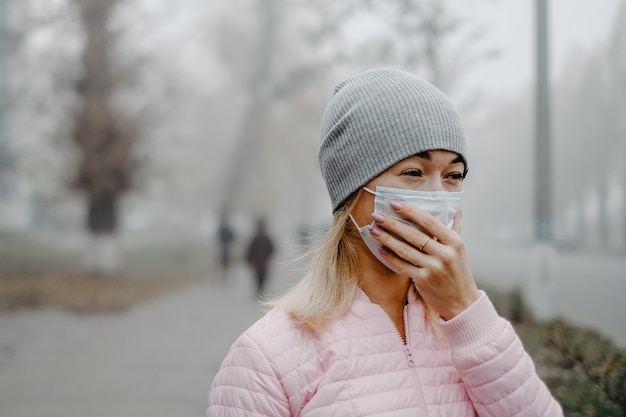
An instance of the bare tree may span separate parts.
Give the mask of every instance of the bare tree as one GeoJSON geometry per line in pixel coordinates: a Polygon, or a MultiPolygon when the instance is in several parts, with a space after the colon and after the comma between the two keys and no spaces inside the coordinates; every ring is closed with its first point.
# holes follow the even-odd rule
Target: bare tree
{"type": "MultiPolygon", "coordinates": [[[[280,158],[286,164],[294,164],[292,171],[298,173],[303,195],[291,195],[291,200],[298,199],[309,202],[311,193],[306,191],[316,184],[309,183],[307,177],[318,178],[314,172],[316,164],[297,152],[308,152],[314,161],[314,149],[317,144],[317,128],[296,132],[274,126],[276,109],[288,101],[293,105],[286,108],[291,114],[280,121],[285,125],[291,124],[290,120],[304,120],[303,116],[296,113],[305,101],[315,100],[319,105],[308,104],[307,108],[318,124],[325,101],[332,91],[332,85],[322,92],[306,90],[311,85],[323,86],[327,80],[337,81],[334,75],[341,71],[341,77],[365,67],[380,66],[395,66],[414,71],[421,67],[429,76],[451,86],[454,75],[443,56],[444,41],[461,27],[460,21],[452,16],[447,8],[425,0],[413,0],[389,2],[376,2],[364,0],[334,1],[236,0],[228,4],[233,17],[222,19],[217,43],[220,47],[222,61],[235,81],[234,85],[246,104],[240,116],[239,130],[222,175],[222,203],[228,211],[233,206],[267,206],[272,199],[267,197],[271,187],[285,189],[289,178],[274,178],[281,182],[279,188],[269,178],[270,172],[277,169],[276,158],[280,158]],[[346,32],[348,23],[368,14],[381,21],[391,29],[386,33],[357,45],[353,44],[346,32]],[[279,152],[267,152],[277,142],[284,143],[279,152]],[[290,149],[290,142],[301,141],[300,150],[290,149]],[[241,204],[241,197],[246,195],[248,204],[241,204]],[[305,140],[315,143],[311,146],[303,145],[305,140]],[[244,15],[241,10],[250,10],[244,15]]],[[[301,212],[311,212],[308,204],[301,212]]]]}
{"type": "Polygon", "coordinates": [[[90,249],[91,254],[88,266],[93,273],[113,273],[117,267],[117,256],[112,241],[118,229],[120,200],[133,184],[133,176],[138,166],[133,154],[133,147],[138,139],[133,127],[118,114],[111,104],[111,97],[116,85],[116,78],[112,71],[111,54],[116,37],[108,28],[107,24],[118,0],[77,0],[86,37],[86,43],[82,58],[84,72],[77,84],[76,89],[82,100],[82,105],[76,117],[73,140],[79,151],[79,159],[72,186],[84,194],[86,205],[86,226],[93,239],[94,246],[90,249]]]}
{"type": "Polygon", "coordinates": [[[613,93],[616,137],[615,137],[616,151],[614,155],[614,162],[617,166],[617,175],[622,178],[622,195],[621,208],[623,215],[621,220],[622,224],[621,237],[623,246],[626,247],[626,181],[623,180],[626,176],[626,56],[623,51],[626,51],[626,1],[622,1],[615,16],[613,33],[609,43],[611,77],[614,81],[613,93]]]}
{"type": "Polygon", "coordinates": [[[572,212],[574,217],[565,228],[565,236],[561,237],[562,243],[579,247],[624,248],[626,244],[626,220],[623,216],[626,200],[623,180],[626,168],[626,65],[624,60],[626,9],[624,1],[615,18],[613,29],[606,43],[592,51],[582,51],[566,66],[567,76],[560,79],[555,91],[557,116],[555,120],[556,148],[559,158],[556,162],[555,174],[559,181],[556,190],[558,209],[572,212]],[[618,230],[617,224],[622,224],[622,230],[618,230]]]}
{"type": "MultiPolygon", "coordinates": [[[[333,65],[343,62],[340,49],[328,55],[320,54],[319,49],[331,38],[336,36],[343,20],[352,11],[353,4],[337,7],[328,2],[322,1],[316,4],[319,8],[333,7],[334,14],[326,14],[311,27],[297,28],[298,32],[284,33],[291,28],[285,27],[291,13],[311,6],[305,1],[288,2],[280,0],[262,0],[253,2],[256,8],[252,16],[256,17],[254,24],[240,27],[228,20],[224,21],[220,46],[221,55],[230,72],[236,75],[242,82],[247,104],[241,116],[240,128],[235,140],[235,145],[223,176],[222,204],[228,211],[240,196],[240,189],[244,186],[242,176],[259,165],[259,151],[268,127],[268,116],[278,101],[287,99],[333,65]],[[289,53],[288,44],[303,44],[308,54],[300,50],[296,57],[286,57],[289,53]],[[302,59],[306,55],[314,60],[302,59]]],[[[264,175],[262,169],[257,171],[257,180],[264,175]]]]}
{"type": "Polygon", "coordinates": [[[389,28],[388,34],[374,41],[368,48],[378,48],[378,53],[374,55],[374,59],[380,62],[394,62],[408,70],[419,73],[446,92],[453,90],[455,83],[462,77],[460,72],[483,60],[497,57],[498,51],[493,48],[476,46],[486,33],[484,29],[468,20],[458,16],[443,2],[435,0],[397,0],[386,2],[380,2],[373,0],[366,0],[369,9],[373,14],[386,23],[389,28]],[[454,37],[459,38],[452,42],[454,37]]]}
{"type": "Polygon", "coordinates": [[[8,125],[9,89],[8,80],[9,76],[7,63],[9,59],[11,40],[14,36],[9,25],[8,13],[9,9],[9,4],[8,0],[0,0],[0,195],[3,190],[3,180],[6,173],[12,166],[14,157],[10,148],[8,133],[8,125]]]}

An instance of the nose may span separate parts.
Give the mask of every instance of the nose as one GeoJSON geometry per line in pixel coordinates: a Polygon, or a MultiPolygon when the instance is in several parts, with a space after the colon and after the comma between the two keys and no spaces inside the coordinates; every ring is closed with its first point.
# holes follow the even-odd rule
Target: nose
{"type": "Polygon", "coordinates": [[[447,190],[444,183],[442,178],[438,175],[439,176],[431,176],[427,177],[425,182],[424,185],[423,191],[428,191],[432,192],[437,191],[445,191],[447,190]]]}

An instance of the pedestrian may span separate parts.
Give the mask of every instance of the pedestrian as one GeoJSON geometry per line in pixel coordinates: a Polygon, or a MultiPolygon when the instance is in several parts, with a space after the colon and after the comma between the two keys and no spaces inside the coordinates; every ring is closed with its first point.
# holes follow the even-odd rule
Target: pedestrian
{"type": "Polygon", "coordinates": [[[220,220],[217,233],[220,253],[220,263],[223,283],[227,281],[228,274],[231,261],[231,249],[235,239],[235,234],[230,222],[226,209],[223,209],[220,215],[220,220]]]}
{"type": "Polygon", "coordinates": [[[350,77],[336,87],[322,119],[321,142],[318,157],[332,205],[334,223],[314,250],[311,266],[298,285],[272,303],[273,308],[236,340],[211,385],[207,415],[211,417],[232,416],[312,417],[317,416],[482,416],[513,417],[562,416],[561,409],[535,371],[534,366],[509,322],[499,316],[487,295],[476,287],[460,233],[462,185],[468,169],[465,139],[460,120],[447,98],[431,84],[407,72],[391,69],[373,69],[350,77]]]}
{"type": "Polygon", "coordinates": [[[266,229],[266,221],[261,218],[257,220],[255,233],[248,245],[246,252],[246,261],[253,271],[255,282],[256,296],[259,300],[263,295],[267,279],[268,265],[274,251],[274,245],[266,229]]]}

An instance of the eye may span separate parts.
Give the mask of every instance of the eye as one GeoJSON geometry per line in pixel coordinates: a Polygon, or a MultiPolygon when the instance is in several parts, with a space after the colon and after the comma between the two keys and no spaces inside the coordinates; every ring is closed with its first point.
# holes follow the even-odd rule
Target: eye
{"type": "Polygon", "coordinates": [[[401,174],[413,177],[422,177],[423,175],[422,170],[420,169],[410,169],[403,171],[401,174]]]}
{"type": "Polygon", "coordinates": [[[452,181],[458,182],[463,180],[463,176],[462,174],[458,172],[454,172],[454,173],[447,174],[444,178],[452,181]]]}

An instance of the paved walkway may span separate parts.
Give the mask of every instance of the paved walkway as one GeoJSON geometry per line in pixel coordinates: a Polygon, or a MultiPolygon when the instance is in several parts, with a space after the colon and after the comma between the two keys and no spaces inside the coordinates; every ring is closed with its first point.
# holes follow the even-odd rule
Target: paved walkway
{"type": "MultiPolygon", "coordinates": [[[[228,349],[236,337],[263,313],[254,299],[247,270],[240,266],[232,272],[230,285],[223,286],[210,279],[124,313],[109,315],[74,315],[56,311],[29,311],[0,315],[0,416],[5,417],[67,417],[78,416],[101,417],[179,417],[204,416],[209,385],[228,349]]],[[[281,271],[283,279],[274,279],[274,289],[287,279],[281,271]]]]}

